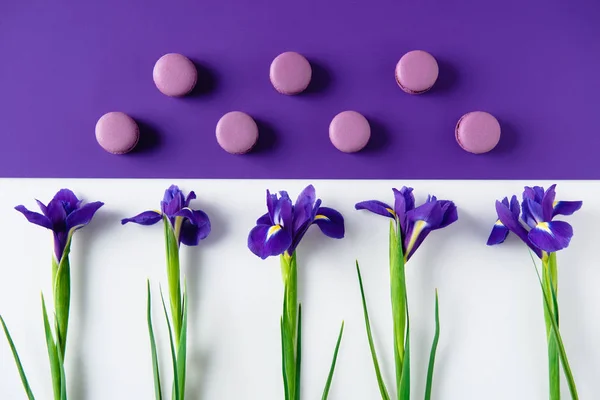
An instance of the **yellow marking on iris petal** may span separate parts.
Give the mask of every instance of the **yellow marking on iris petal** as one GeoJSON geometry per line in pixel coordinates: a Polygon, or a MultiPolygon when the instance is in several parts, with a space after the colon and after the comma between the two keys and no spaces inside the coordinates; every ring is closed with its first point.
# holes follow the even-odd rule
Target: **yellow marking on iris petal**
{"type": "Polygon", "coordinates": [[[274,235],[279,231],[282,229],[281,225],[275,225],[270,227],[267,233],[266,241],[267,241],[274,235]]]}
{"type": "Polygon", "coordinates": [[[394,210],[390,208],[386,208],[386,209],[392,216],[396,217],[396,214],[394,210]]]}
{"type": "Polygon", "coordinates": [[[330,220],[329,218],[323,215],[316,215],[315,218],[315,220],[330,220]]]}
{"type": "Polygon", "coordinates": [[[536,229],[539,229],[553,235],[553,234],[549,227],[549,223],[547,222],[541,222],[536,225],[536,229]]]}
{"type": "Polygon", "coordinates": [[[497,220],[495,224],[497,226],[504,226],[504,224],[499,220],[497,220]]]}
{"type": "Polygon", "coordinates": [[[553,207],[557,207],[555,206],[560,202],[555,200],[553,203],[553,207]]]}
{"type": "Polygon", "coordinates": [[[410,254],[413,247],[417,239],[425,227],[427,227],[427,222],[423,220],[419,220],[415,223],[411,237],[406,250],[405,258],[410,254]]]}

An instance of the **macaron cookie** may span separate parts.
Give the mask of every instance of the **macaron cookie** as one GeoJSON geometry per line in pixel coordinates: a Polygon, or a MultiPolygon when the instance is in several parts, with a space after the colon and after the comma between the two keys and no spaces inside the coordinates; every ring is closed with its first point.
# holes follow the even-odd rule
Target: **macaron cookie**
{"type": "Polygon", "coordinates": [[[110,112],[105,114],[97,121],[95,129],[96,140],[103,149],[112,154],[124,154],[129,152],[135,148],[139,140],[139,130],[138,126],[134,120],[126,114],[121,112],[110,112]]]}
{"type": "Polygon", "coordinates": [[[219,145],[227,152],[231,154],[244,154],[248,152],[253,148],[257,141],[259,136],[258,127],[255,121],[248,114],[238,111],[232,111],[222,116],[218,122],[216,128],[216,138],[219,145]]]}
{"type": "Polygon", "coordinates": [[[155,84],[159,91],[168,96],[175,97],[183,96],[191,92],[197,83],[198,75],[196,67],[192,61],[183,55],[175,53],[170,53],[162,56],[156,63],[153,70],[153,77],[155,84]]]}
{"type": "Polygon", "coordinates": [[[397,64],[395,71],[395,77],[398,84],[403,91],[410,94],[419,94],[427,92],[435,83],[438,77],[439,69],[436,59],[430,53],[420,50],[415,50],[404,54],[397,64]]]}
{"type": "Polygon", "coordinates": [[[371,132],[370,126],[368,120],[361,114],[355,111],[343,111],[335,116],[332,120],[329,127],[329,136],[332,143],[338,150],[347,153],[353,153],[362,150],[367,144],[370,138],[371,132]]]}
{"type": "Polygon", "coordinates": [[[476,111],[467,113],[460,118],[455,129],[455,134],[456,140],[462,149],[471,153],[478,154],[487,153],[496,147],[500,139],[501,133],[501,128],[497,119],[492,115],[486,112],[480,111],[476,111]]]}
{"type": "Polygon", "coordinates": [[[311,80],[312,74],[312,69],[308,60],[300,54],[295,52],[284,52],[276,57],[272,62],[270,68],[270,80],[275,89],[280,93],[287,95],[294,95],[303,92],[308,86],[311,80]]]}

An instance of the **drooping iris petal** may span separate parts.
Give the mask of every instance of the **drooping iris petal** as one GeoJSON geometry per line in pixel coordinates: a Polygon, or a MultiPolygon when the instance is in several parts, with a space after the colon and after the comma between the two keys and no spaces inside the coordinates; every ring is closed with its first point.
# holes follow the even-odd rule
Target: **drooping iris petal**
{"type": "Polygon", "coordinates": [[[293,231],[295,232],[299,231],[302,226],[312,219],[313,207],[316,200],[316,196],[315,189],[313,185],[309,185],[299,194],[293,208],[293,231]]]}
{"type": "Polygon", "coordinates": [[[211,230],[211,226],[209,218],[206,213],[200,210],[193,210],[189,208],[184,208],[173,216],[183,218],[179,233],[179,241],[184,244],[190,246],[194,246],[198,245],[199,241],[205,239],[209,234],[211,230]]]}
{"type": "Polygon", "coordinates": [[[499,244],[504,242],[510,232],[509,229],[504,226],[500,220],[497,220],[493,227],[487,242],[488,246],[499,244]]]}
{"type": "Polygon", "coordinates": [[[271,217],[267,212],[257,219],[256,224],[259,225],[273,225],[274,223],[271,218],[271,217]]]}
{"type": "Polygon", "coordinates": [[[407,213],[408,230],[405,234],[404,241],[405,255],[407,262],[427,236],[432,230],[439,229],[443,218],[441,206],[439,202],[435,201],[431,201],[423,204],[407,213]]]}
{"type": "Polygon", "coordinates": [[[582,201],[560,201],[555,203],[553,210],[552,216],[561,215],[568,216],[573,214],[577,211],[582,207],[582,201]]]}
{"type": "Polygon", "coordinates": [[[44,227],[48,229],[52,229],[53,225],[49,218],[44,215],[34,212],[30,211],[22,205],[15,206],[15,209],[23,214],[29,222],[44,227]]]}
{"type": "Polygon", "coordinates": [[[376,200],[371,200],[367,201],[360,202],[355,205],[355,210],[367,210],[372,212],[376,214],[391,218],[395,218],[396,216],[394,210],[388,205],[380,201],[376,200]]]}
{"type": "Polygon", "coordinates": [[[554,252],[568,247],[570,241],[573,235],[573,228],[567,222],[561,221],[553,221],[549,222],[542,222],[529,232],[529,238],[532,244],[543,251],[550,252],[554,252]]]}
{"type": "Polygon", "coordinates": [[[314,224],[316,224],[326,236],[333,238],[340,239],[344,237],[345,230],[344,225],[344,220],[342,215],[337,211],[331,208],[325,207],[320,207],[318,210],[314,220],[314,224]]]}
{"type": "Polygon", "coordinates": [[[78,229],[88,224],[92,219],[97,210],[105,204],[101,202],[91,202],[93,203],[88,203],[77,209],[68,215],[66,219],[66,224],[67,230],[78,229]]]}
{"type": "Polygon", "coordinates": [[[142,225],[153,225],[157,223],[163,219],[161,213],[154,211],[145,211],[135,216],[130,218],[122,219],[121,222],[123,225],[130,222],[142,225]]]}
{"type": "Polygon", "coordinates": [[[256,225],[250,232],[248,239],[248,246],[251,251],[262,259],[265,259],[270,256],[274,256],[282,254],[286,251],[292,242],[292,238],[288,231],[284,229],[279,225],[275,225],[271,226],[267,225],[256,225]]]}
{"type": "Polygon", "coordinates": [[[541,203],[542,211],[543,221],[551,221],[553,212],[555,199],[556,195],[555,190],[556,184],[552,184],[545,192],[541,203]]]}
{"type": "Polygon", "coordinates": [[[500,201],[496,201],[496,209],[499,219],[505,227],[515,234],[537,254],[541,258],[542,255],[540,250],[535,246],[533,246],[528,236],[528,233],[524,226],[521,223],[518,217],[514,215],[508,207],[500,201]]]}

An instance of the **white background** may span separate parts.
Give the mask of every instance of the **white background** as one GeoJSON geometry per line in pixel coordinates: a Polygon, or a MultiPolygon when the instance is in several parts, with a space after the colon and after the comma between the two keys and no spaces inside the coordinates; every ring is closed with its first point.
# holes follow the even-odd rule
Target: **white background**
{"type": "MultiPolygon", "coordinates": [[[[145,315],[146,278],[152,279],[155,325],[161,349],[163,387],[170,388],[170,369],[163,315],[158,302],[158,284],[166,281],[162,226],[120,225],[119,219],[158,207],[165,188],[173,182],[199,195],[192,205],[207,212],[213,224],[211,236],[195,248],[182,246],[182,262],[190,294],[187,399],[282,399],[279,323],[282,301],[282,287],[278,258],[260,260],[246,248],[247,235],[257,217],[265,212],[265,189],[288,190],[293,198],[309,181],[168,180],[91,180],[1,179],[0,184],[0,310],[10,328],[37,399],[51,399],[51,384],[41,316],[40,289],[49,299],[51,232],[28,223],[13,207],[19,203],[36,210],[35,197],[46,203],[60,187],[69,187],[87,201],[105,201],[91,224],[75,234],[72,255],[72,304],[66,364],[70,399],[153,399],[151,363],[145,315]]],[[[502,246],[488,247],[484,244],[495,219],[494,200],[515,193],[520,196],[524,184],[550,184],[546,182],[488,181],[312,181],[323,204],[341,211],[346,219],[346,239],[327,239],[313,226],[298,249],[299,297],[303,305],[303,338],[302,399],[320,399],[341,320],[347,321],[330,399],[380,399],[367,342],[354,263],[360,260],[377,349],[388,388],[393,392],[393,359],[388,267],[388,220],[353,207],[356,202],[373,198],[393,202],[392,187],[413,186],[420,204],[428,193],[457,202],[460,221],[430,235],[408,264],[408,284],[412,337],[412,399],[422,399],[428,354],[433,333],[434,288],[439,288],[442,331],[435,374],[433,399],[547,399],[546,349],[541,294],[527,249],[513,236],[502,246]]],[[[598,249],[600,214],[600,182],[558,182],[558,199],[584,201],[583,209],[568,219],[576,231],[571,246],[558,254],[562,332],[581,399],[595,399],[600,389],[600,305],[598,249]]],[[[0,399],[25,399],[22,387],[6,341],[0,336],[0,399]]],[[[567,387],[563,383],[564,398],[569,398],[567,387]]]]}

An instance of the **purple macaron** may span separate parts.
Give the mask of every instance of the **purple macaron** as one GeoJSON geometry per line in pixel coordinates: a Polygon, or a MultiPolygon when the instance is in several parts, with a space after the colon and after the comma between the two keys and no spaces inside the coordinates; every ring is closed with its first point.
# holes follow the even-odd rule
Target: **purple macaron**
{"type": "Polygon", "coordinates": [[[362,150],[367,144],[370,138],[371,132],[370,126],[367,119],[360,113],[353,111],[344,111],[335,116],[332,120],[329,127],[329,136],[332,143],[338,150],[347,153],[353,153],[362,150]]]}
{"type": "Polygon", "coordinates": [[[175,53],[169,53],[161,57],[156,63],[153,70],[153,79],[159,91],[168,96],[175,97],[183,96],[192,91],[196,84],[198,76],[196,67],[192,61],[183,55],[175,53]]]}
{"type": "Polygon", "coordinates": [[[259,134],[257,124],[248,114],[238,111],[232,111],[222,116],[218,122],[216,128],[216,136],[218,144],[227,152],[231,154],[244,154],[250,151],[257,142],[259,134]]]}
{"type": "Polygon", "coordinates": [[[438,77],[439,69],[436,59],[430,54],[421,50],[415,50],[407,53],[400,59],[396,66],[395,73],[396,80],[401,89],[407,93],[412,94],[420,94],[428,91],[435,83],[438,77]]]}
{"type": "Polygon", "coordinates": [[[303,92],[308,86],[311,80],[312,74],[312,69],[308,60],[300,54],[295,52],[285,52],[276,57],[273,61],[270,68],[270,80],[276,90],[282,94],[293,95],[303,92]]]}
{"type": "Polygon", "coordinates": [[[108,152],[115,154],[124,154],[129,152],[135,148],[139,140],[139,130],[138,126],[134,120],[126,114],[121,112],[109,112],[101,117],[97,122],[95,129],[95,133],[97,141],[102,148],[108,152]]]}
{"type": "Polygon", "coordinates": [[[455,129],[455,136],[458,143],[465,151],[476,154],[480,154],[488,152],[495,148],[500,139],[501,133],[500,125],[497,119],[492,115],[486,112],[480,111],[474,111],[466,114],[459,119],[455,129]]]}

